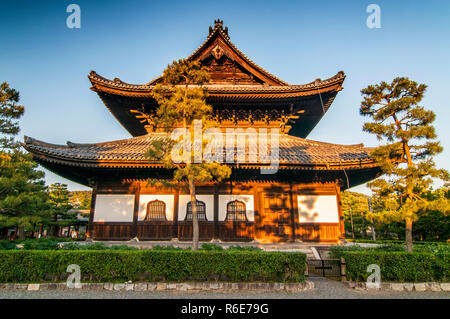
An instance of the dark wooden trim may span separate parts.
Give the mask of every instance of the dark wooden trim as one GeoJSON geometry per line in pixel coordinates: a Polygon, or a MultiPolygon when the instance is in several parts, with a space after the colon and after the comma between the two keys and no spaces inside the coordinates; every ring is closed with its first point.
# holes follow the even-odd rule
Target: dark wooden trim
{"type": "Polygon", "coordinates": [[[213,221],[214,219],[214,238],[219,238],[219,223],[218,225],[219,219],[219,195],[218,188],[216,185],[214,188],[214,197],[213,201],[214,209],[213,207],[214,216],[213,221]]]}
{"type": "Polygon", "coordinates": [[[338,214],[340,230],[340,238],[344,238],[345,236],[345,229],[343,213],[342,208],[342,201],[340,187],[338,182],[337,180],[335,185],[336,189],[336,194],[338,209],[338,214]]]}
{"type": "Polygon", "coordinates": [[[179,211],[179,196],[180,190],[178,187],[174,196],[174,205],[173,220],[174,224],[173,231],[173,236],[174,238],[178,238],[178,227],[179,221],[178,223],[179,211]]]}
{"type": "Polygon", "coordinates": [[[298,205],[294,204],[294,195],[292,189],[292,184],[290,184],[289,197],[290,214],[291,224],[291,240],[294,241],[295,241],[296,237],[296,214],[297,206],[298,205]]]}
{"type": "Polygon", "coordinates": [[[260,238],[262,233],[261,233],[259,225],[261,225],[261,204],[262,199],[260,195],[261,193],[257,185],[253,186],[254,207],[254,221],[255,225],[254,238],[260,238]]]}
{"type": "Polygon", "coordinates": [[[93,225],[94,221],[95,207],[97,191],[97,186],[93,186],[92,191],[91,202],[89,219],[88,226],[87,237],[92,239],[94,237],[93,230],[94,230],[93,225]]]}
{"type": "Polygon", "coordinates": [[[135,198],[133,212],[133,223],[132,234],[131,236],[132,238],[137,237],[138,233],[138,228],[137,224],[139,212],[140,200],[140,185],[138,184],[136,188],[135,194],[135,198]]]}

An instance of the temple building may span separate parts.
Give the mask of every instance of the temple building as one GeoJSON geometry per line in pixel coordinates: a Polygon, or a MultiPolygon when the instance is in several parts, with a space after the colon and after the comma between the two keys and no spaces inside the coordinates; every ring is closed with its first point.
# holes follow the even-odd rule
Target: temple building
{"type": "MultiPolygon", "coordinates": [[[[363,145],[339,145],[305,139],[329,109],[337,94],[342,89],[345,76],[342,71],[325,80],[318,79],[307,84],[291,85],[264,70],[239,50],[230,40],[228,30],[221,20],[216,20],[205,41],[186,59],[199,61],[209,69],[210,82],[205,85],[208,93],[207,101],[213,108],[213,115],[222,128],[254,128],[279,129],[279,164],[275,174],[262,174],[262,170],[267,164],[257,160],[229,164],[233,172],[228,180],[196,186],[201,240],[277,242],[286,241],[312,241],[335,242],[344,236],[340,194],[342,190],[364,183],[376,177],[381,171],[363,145]]],[[[149,178],[170,179],[174,174],[159,163],[151,162],[144,156],[153,141],[167,137],[155,124],[157,103],[152,97],[152,88],[163,81],[161,76],[145,84],[128,84],[117,78],[110,80],[92,71],[88,77],[94,90],[113,115],[132,136],[128,139],[100,143],[56,145],[25,137],[24,145],[38,163],[59,175],[92,188],[93,192],[88,234],[95,240],[128,240],[135,237],[141,240],[190,240],[192,236],[192,208],[188,191],[183,187],[157,187],[147,182],[149,178]]],[[[252,148],[247,147],[244,152],[250,158],[252,148]]]]}

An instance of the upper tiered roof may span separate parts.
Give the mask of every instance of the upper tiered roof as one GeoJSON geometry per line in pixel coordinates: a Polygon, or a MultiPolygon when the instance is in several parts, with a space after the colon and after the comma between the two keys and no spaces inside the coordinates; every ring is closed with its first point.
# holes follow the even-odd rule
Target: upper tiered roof
{"type": "MultiPolygon", "coordinates": [[[[214,28],[210,27],[209,34],[206,40],[186,59],[199,61],[209,68],[211,81],[204,86],[208,91],[207,102],[211,104],[216,112],[220,113],[225,109],[247,114],[234,122],[235,126],[255,126],[248,118],[256,119],[254,115],[248,116],[253,110],[265,114],[259,126],[270,117],[272,122],[266,124],[270,126],[287,126],[289,134],[305,138],[327,111],[337,94],[341,90],[345,76],[342,71],[325,80],[317,79],[307,84],[295,85],[290,85],[265,70],[250,59],[235,46],[230,40],[228,28],[223,28],[223,20],[216,20],[214,28]]],[[[96,91],[107,107],[123,126],[134,136],[144,135],[152,130],[148,120],[157,106],[152,96],[152,91],[155,85],[162,82],[162,77],[158,77],[146,84],[128,84],[117,78],[111,80],[101,76],[92,70],[88,77],[92,84],[92,90],[96,91]]]]}

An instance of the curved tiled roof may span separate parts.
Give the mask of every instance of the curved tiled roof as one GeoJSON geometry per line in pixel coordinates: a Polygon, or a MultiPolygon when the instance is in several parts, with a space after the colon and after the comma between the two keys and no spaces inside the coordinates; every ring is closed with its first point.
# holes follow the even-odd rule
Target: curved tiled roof
{"type": "MultiPolygon", "coordinates": [[[[306,92],[313,91],[309,94],[318,94],[317,90],[322,90],[333,85],[339,85],[335,90],[339,91],[346,76],[342,70],[334,76],[324,80],[318,79],[310,83],[297,85],[290,85],[264,69],[254,62],[237,48],[230,40],[228,33],[228,28],[223,29],[223,20],[216,20],[214,28],[211,28],[208,36],[204,42],[186,59],[190,60],[194,60],[209,46],[211,41],[218,37],[220,37],[250,69],[254,69],[271,82],[273,85],[203,85],[207,88],[210,95],[221,94],[275,94],[288,97],[294,96],[295,93],[304,93],[300,95],[307,95],[306,92]]],[[[116,94],[123,95],[129,95],[131,93],[144,95],[152,92],[151,91],[161,78],[160,76],[145,84],[132,84],[126,83],[118,78],[111,80],[99,75],[95,71],[91,71],[88,77],[93,85],[94,90],[103,91],[113,93],[107,89],[114,89],[116,94]]]]}
{"type": "MultiPolygon", "coordinates": [[[[279,85],[287,87],[288,83],[280,79],[274,75],[270,73],[261,67],[257,64],[241,51],[232,43],[228,34],[228,28],[223,29],[223,21],[219,19],[215,20],[215,24],[214,29],[210,30],[209,34],[207,38],[186,60],[194,60],[197,55],[206,47],[211,39],[218,35],[224,40],[226,44],[230,46],[244,61],[257,70],[272,80],[279,85]]],[[[160,76],[148,83],[151,85],[156,83],[162,77],[160,76]]]]}
{"type": "MultiPolygon", "coordinates": [[[[150,163],[144,154],[154,141],[169,138],[167,133],[153,133],[147,135],[109,142],[90,144],[81,144],[69,142],[65,145],[58,145],[42,142],[29,137],[25,137],[24,147],[40,160],[74,166],[101,167],[126,167],[130,166],[139,167],[148,167],[161,166],[157,163],[150,163]]],[[[328,169],[357,168],[377,165],[369,156],[370,148],[365,148],[362,144],[352,145],[341,145],[314,141],[283,134],[279,138],[279,161],[280,167],[293,167],[307,169],[328,169]]],[[[257,154],[258,148],[257,143],[249,143],[245,151],[247,160],[251,155],[257,154]]],[[[260,162],[250,163],[245,162],[238,166],[252,166],[264,165],[260,162]]]]}
{"type": "MultiPolygon", "coordinates": [[[[341,89],[345,76],[344,72],[340,71],[334,76],[324,80],[318,79],[310,83],[297,85],[275,86],[247,85],[203,85],[208,91],[208,95],[231,94],[247,95],[262,94],[265,98],[277,95],[281,97],[303,96],[306,95],[314,95],[328,91],[330,89],[337,91],[341,89]]],[[[131,95],[135,96],[140,94],[143,96],[150,96],[155,85],[147,84],[142,85],[134,84],[128,84],[116,78],[113,80],[108,79],[99,75],[95,71],[91,71],[88,77],[93,85],[94,90],[105,91],[109,93],[115,93],[121,95],[131,95]],[[108,92],[108,88],[115,90],[108,92]]]]}

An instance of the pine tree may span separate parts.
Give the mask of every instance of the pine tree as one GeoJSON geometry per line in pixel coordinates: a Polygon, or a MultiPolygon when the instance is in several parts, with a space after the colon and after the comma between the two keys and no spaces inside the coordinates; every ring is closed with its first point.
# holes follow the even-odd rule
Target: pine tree
{"type": "Polygon", "coordinates": [[[91,205],[92,192],[90,191],[71,191],[69,194],[69,202],[73,207],[73,208],[81,210],[86,210],[90,209],[91,205]]]}
{"type": "Polygon", "coordinates": [[[433,178],[448,180],[450,176],[446,170],[437,168],[433,160],[434,155],[443,151],[439,142],[435,140],[437,136],[432,124],[435,119],[435,113],[419,105],[424,96],[427,86],[423,84],[419,84],[405,77],[397,77],[391,83],[383,82],[379,84],[369,86],[361,91],[363,98],[360,109],[361,115],[369,117],[371,121],[365,123],[363,127],[364,131],[374,134],[385,143],[371,153],[389,179],[380,178],[370,183],[377,204],[377,212],[384,220],[404,221],[406,225],[405,232],[407,250],[412,251],[412,236],[413,222],[417,220],[419,210],[435,208],[449,213],[450,208],[449,201],[444,198],[434,201],[430,201],[420,195],[429,190],[433,182],[433,178]]]}
{"type": "Polygon", "coordinates": [[[8,228],[13,227],[17,229],[16,236],[23,240],[25,230],[34,230],[37,225],[42,225],[48,220],[49,214],[49,209],[47,201],[48,197],[45,191],[46,188],[43,180],[44,172],[37,170],[37,165],[32,159],[31,155],[16,150],[13,152],[0,152],[0,228],[8,228]]]}
{"type": "MultiPolygon", "coordinates": [[[[201,120],[203,129],[213,126],[214,122],[211,116],[212,107],[206,103],[207,91],[202,85],[210,80],[207,68],[196,61],[180,60],[174,62],[166,68],[162,76],[164,84],[158,85],[153,89],[153,96],[158,104],[156,126],[161,127],[168,131],[181,126],[185,131],[183,138],[194,130],[194,121],[201,120]]],[[[228,166],[215,162],[193,161],[198,154],[199,149],[194,146],[189,154],[185,149],[179,155],[185,159],[185,164],[176,164],[171,155],[175,141],[168,139],[163,141],[154,142],[146,154],[151,161],[161,161],[168,169],[174,169],[174,178],[175,184],[186,183],[189,189],[192,211],[193,235],[192,250],[197,250],[199,245],[199,230],[196,194],[196,185],[213,181],[220,181],[230,176],[231,170],[228,166]]],[[[201,141],[201,147],[206,141],[201,141]]],[[[168,187],[168,182],[163,184],[168,187]]]]}
{"type": "Polygon", "coordinates": [[[0,134],[3,136],[0,136],[0,148],[5,149],[13,149],[18,146],[17,142],[14,142],[14,136],[17,135],[20,129],[19,127],[18,120],[24,113],[24,106],[19,104],[19,92],[11,88],[7,82],[0,83],[0,134]]]}
{"type": "Polygon", "coordinates": [[[366,217],[369,212],[368,199],[369,197],[363,194],[352,192],[346,191],[342,193],[342,211],[346,228],[351,230],[353,240],[355,237],[355,231],[364,234],[369,223],[366,223],[366,217]]]}
{"type": "Polygon", "coordinates": [[[19,92],[9,87],[8,83],[4,82],[0,85],[0,203],[0,229],[14,227],[16,228],[16,235],[23,239],[25,230],[34,230],[36,225],[42,225],[48,216],[49,212],[48,207],[46,189],[43,179],[44,175],[42,171],[37,170],[37,165],[32,159],[31,155],[25,153],[20,150],[20,144],[14,140],[14,136],[18,134],[19,130],[18,119],[24,114],[24,107],[19,104],[19,92]]]}
{"type": "Polygon", "coordinates": [[[52,221],[51,223],[53,231],[53,236],[57,238],[59,231],[59,227],[70,226],[75,225],[78,221],[76,212],[69,211],[74,207],[69,203],[69,192],[66,184],[55,183],[50,186],[48,190],[49,196],[49,203],[51,208],[52,214],[52,221]]]}

